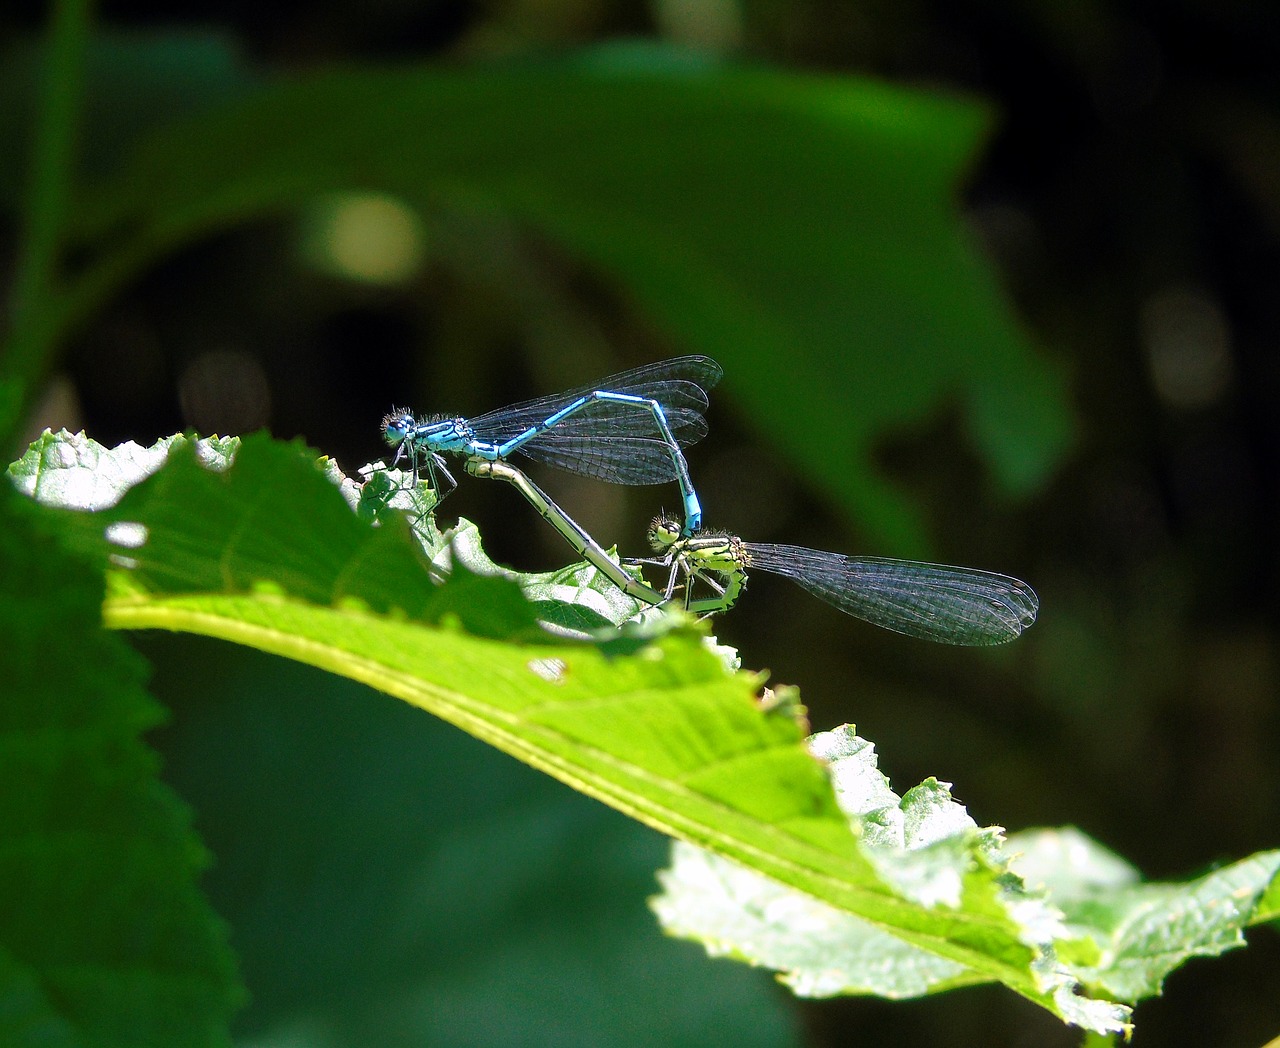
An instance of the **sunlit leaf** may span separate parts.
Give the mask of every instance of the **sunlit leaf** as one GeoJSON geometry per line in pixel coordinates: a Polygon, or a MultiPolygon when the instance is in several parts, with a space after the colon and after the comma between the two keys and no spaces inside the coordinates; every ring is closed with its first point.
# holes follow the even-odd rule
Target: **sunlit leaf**
{"type": "MultiPolygon", "coordinates": [[[[232,640],[342,674],[407,700],[657,829],[742,864],[875,925],[898,939],[1060,1011],[1053,994],[1060,981],[1039,972],[1045,945],[1029,939],[998,870],[985,859],[990,845],[984,830],[938,840],[902,860],[859,847],[832,793],[826,765],[807,753],[793,701],[759,700],[759,677],[732,670],[681,615],[660,616],[643,625],[608,630],[594,643],[574,643],[541,629],[518,586],[507,579],[474,575],[454,556],[447,579],[400,518],[383,519],[376,529],[352,511],[332,475],[297,448],[253,436],[240,443],[232,468],[216,471],[200,465],[189,441],[173,445],[166,467],[128,490],[115,506],[91,516],[102,526],[144,528],[145,540],[119,553],[105,619],[116,627],[177,629],[232,640]]],[[[951,808],[926,787],[909,800],[899,832],[914,843],[956,820],[951,808]]],[[[50,434],[23,461],[50,459],[50,434]]]]}
{"type": "Polygon", "coordinates": [[[1275,916],[1264,901],[1266,893],[1274,891],[1280,869],[1280,851],[1262,852],[1187,882],[1142,882],[1136,869],[1075,830],[1026,832],[1010,839],[1010,847],[1022,852],[1016,867],[1030,882],[1049,885],[1051,900],[1064,911],[1070,935],[1088,944],[1090,953],[1084,954],[1077,970],[1085,985],[1131,1003],[1160,993],[1164,977],[1196,956],[1214,956],[1245,945],[1244,928],[1275,916]]]}
{"type": "Polygon", "coordinates": [[[931,779],[898,799],[878,769],[873,747],[847,728],[812,736],[810,749],[829,763],[838,798],[871,863],[866,883],[885,883],[918,906],[913,939],[902,936],[900,930],[805,895],[730,860],[686,844],[675,845],[671,868],[661,875],[664,892],[651,902],[668,932],[702,942],[712,954],[726,954],[775,969],[798,995],[820,997],[851,993],[904,999],[992,980],[989,971],[938,950],[929,940],[964,936],[977,952],[998,947],[1001,924],[1013,929],[1035,956],[1029,962],[1045,1002],[1068,1022],[1099,1032],[1123,1030],[1129,1017],[1127,1008],[1076,995],[1077,978],[1055,961],[1054,945],[1064,932],[1057,912],[1010,874],[998,830],[978,828],[941,783],[931,779]]]}

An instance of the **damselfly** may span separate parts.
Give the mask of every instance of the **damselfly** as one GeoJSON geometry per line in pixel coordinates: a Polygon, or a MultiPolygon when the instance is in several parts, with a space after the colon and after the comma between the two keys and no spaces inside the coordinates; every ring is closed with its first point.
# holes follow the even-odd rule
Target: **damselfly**
{"type": "Polygon", "coordinates": [[[442,456],[455,453],[469,460],[499,462],[516,453],[564,470],[618,484],[645,485],[677,480],[681,489],[685,519],[681,534],[692,534],[701,526],[701,509],[681,448],[700,440],[706,432],[707,391],[721,379],[722,369],[706,356],[685,356],[628,370],[572,390],[511,405],[471,419],[437,414],[421,420],[406,410],[395,409],[383,419],[383,436],[397,451],[393,466],[406,456],[416,476],[419,464],[425,464],[432,487],[443,497],[457,485],[442,456]],[[439,491],[441,477],[450,485],[448,491],[439,491]]]}
{"type": "Polygon", "coordinates": [[[521,471],[506,463],[473,458],[466,461],[467,473],[511,483],[577,552],[628,595],[651,606],[679,602],[694,614],[715,614],[731,607],[745,588],[749,570],[783,575],[839,609],[872,624],[917,638],[959,645],[994,645],[1013,640],[1035,621],[1039,601],[1031,587],[1015,578],[979,569],[884,558],[853,557],[788,545],[751,543],[726,533],[702,533],[681,538],[678,523],[668,518],[656,518],[648,531],[649,543],[660,558],[628,562],[633,568],[652,563],[670,569],[664,590],[656,590],[612,558],[593,538],[521,471]]]}
{"type": "Polygon", "coordinates": [[[683,579],[685,605],[696,612],[713,613],[727,609],[744,589],[748,573],[756,570],[788,577],[809,592],[846,613],[880,627],[925,640],[958,645],[994,645],[1013,640],[1034,623],[1040,602],[1030,586],[1013,577],[978,569],[896,559],[848,556],[790,545],[753,543],[725,533],[705,533],[682,537],[678,523],[665,517],[653,521],[648,534],[651,547],[663,556],[655,562],[671,569],[663,596],[669,602],[683,579]],[[710,590],[710,596],[695,597],[695,582],[710,590]]]}

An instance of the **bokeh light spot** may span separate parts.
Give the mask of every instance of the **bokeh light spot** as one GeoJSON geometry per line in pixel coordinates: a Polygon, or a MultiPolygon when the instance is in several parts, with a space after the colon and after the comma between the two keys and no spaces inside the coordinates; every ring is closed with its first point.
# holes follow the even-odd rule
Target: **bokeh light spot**
{"type": "Polygon", "coordinates": [[[424,230],[417,214],[404,202],[390,195],[363,193],[330,197],[315,206],[306,219],[302,253],[318,269],[347,279],[376,284],[395,284],[405,281],[420,267],[425,250],[424,230]]]}

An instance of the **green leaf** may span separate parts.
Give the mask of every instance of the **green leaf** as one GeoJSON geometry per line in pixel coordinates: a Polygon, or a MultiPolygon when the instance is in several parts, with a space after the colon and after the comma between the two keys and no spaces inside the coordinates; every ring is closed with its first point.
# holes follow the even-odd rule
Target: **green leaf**
{"type": "MultiPolygon", "coordinates": [[[[456,556],[446,582],[422,545],[394,518],[375,529],[351,510],[331,478],[298,448],[251,436],[240,444],[230,469],[205,469],[187,440],[173,443],[166,467],[129,490],[115,506],[92,516],[110,535],[141,528],[113,555],[119,565],[105,609],[106,622],[120,628],[178,629],[228,639],[346,675],[417,705],[667,834],[732,859],[857,917],[924,952],[1006,985],[1062,1015],[1062,978],[1043,971],[1044,943],[1032,941],[1010,902],[1005,872],[991,862],[990,834],[974,830],[939,840],[903,859],[859,847],[831,792],[826,767],[805,751],[793,696],[757,701],[758,676],[732,672],[682,615],[663,615],[593,643],[573,643],[540,629],[518,587],[505,579],[474,576],[456,556]]],[[[948,800],[925,787],[904,808],[903,839],[921,843],[956,819],[948,800]]],[[[49,436],[36,445],[16,472],[53,484],[32,462],[60,461],[50,446],[78,438],[49,436]]],[[[75,470],[85,455],[65,456],[75,470]]]]}
{"type": "Polygon", "coordinates": [[[431,582],[430,542],[442,541],[436,531],[414,523],[428,549],[409,540],[410,526],[404,517],[394,516],[376,531],[352,513],[332,481],[332,465],[260,436],[239,441],[197,441],[172,436],[143,452],[130,444],[109,453],[83,436],[45,433],[10,470],[20,487],[37,498],[60,506],[86,508],[85,497],[110,510],[66,525],[83,531],[85,521],[111,547],[115,564],[131,569],[114,577],[118,598],[144,601],[147,594],[261,592],[262,599],[273,600],[272,591],[319,604],[353,603],[434,623],[450,615],[473,633],[507,637],[542,634],[537,621],[515,583],[477,577],[459,567],[447,594],[431,582]],[[136,475],[154,470],[162,459],[168,467],[126,491],[136,475]],[[237,469],[226,469],[233,454],[237,469]],[[146,556],[131,552],[141,546],[146,556]]]}
{"type": "MultiPolygon", "coordinates": [[[[19,460],[9,466],[8,473],[19,490],[48,506],[95,511],[115,506],[129,488],[159,470],[166,463],[172,446],[187,439],[175,434],[145,449],[131,441],[108,450],[80,433],[73,436],[64,430],[56,435],[47,430],[19,460]]],[[[237,438],[222,440],[216,438],[198,441],[197,454],[209,468],[226,468],[239,442],[237,438]]]]}
{"type": "Polygon", "coordinates": [[[60,1014],[43,992],[37,972],[0,945],[0,1043],[17,1048],[28,1046],[44,1048],[79,1048],[84,1042],[77,1034],[68,1018],[60,1014]]]}
{"type": "Polygon", "coordinates": [[[1280,915],[1280,874],[1272,879],[1266,890],[1259,899],[1255,916],[1258,921],[1275,921],[1280,915]]]}
{"type": "MultiPolygon", "coordinates": [[[[876,768],[872,747],[846,730],[812,737],[813,751],[831,760],[837,794],[883,878],[906,896],[935,907],[940,920],[970,877],[963,862],[1007,871],[996,903],[1024,925],[1030,942],[1039,941],[1060,979],[1053,996],[1065,1019],[1098,1032],[1118,1031],[1128,1010],[1075,995],[1075,986],[1131,1004],[1160,993],[1164,977],[1194,957],[1215,955],[1244,945],[1243,928],[1275,918],[1276,885],[1280,883],[1280,851],[1263,852],[1185,883],[1143,883],[1134,867],[1074,829],[1030,831],[1001,842],[996,831],[979,831],[937,780],[929,780],[898,800],[876,768]]],[[[714,954],[727,954],[781,971],[783,980],[800,995],[869,994],[898,998],[932,993],[984,980],[980,972],[917,948],[874,926],[695,847],[676,844],[670,869],[661,876],[664,892],[652,902],[668,932],[700,941],[714,954]]]]}
{"type": "Polygon", "coordinates": [[[1025,944],[1043,1003],[1072,1024],[1103,1033],[1127,1029],[1128,1008],[1077,995],[1078,977],[1056,961],[1054,949],[1064,930],[1055,912],[1011,874],[997,830],[979,829],[941,783],[931,779],[898,799],[877,767],[873,746],[846,728],[812,736],[809,749],[828,763],[839,802],[862,841],[869,866],[862,873],[867,885],[884,884],[919,907],[910,938],[892,925],[805,895],[732,861],[684,843],[673,847],[671,867],[660,876],[664,892],[651,902],[668,933],[702,942],[713,955],[726,954],[780,971],[783,981],[801,996],[870,994],[890,998],[914,997],[998,979],[992,968],[938,949],[935,941],[965,936],[976,956],[1006,948],[1007,936],[1025,944]]]}
{"type": "Polygon", "coordinates": [[[822,77],[671,61],[669,52],[630,49],[622,62],[605,50],[584,59],[463,70],[432,68],[336,72],[264,87],[216,112],[178,122],[142,141],[114,178],[86,187],[76,209],[79,239],[103,253],[64,302],[68,323],[166,252],[206,232],[304,205],[323,193],[356,189],[389,192],[424,208],[505,214],[556,239],[616,279],[684,347],[719,356],[747,419],[769,436],[790,432],[804,418],[805,439],[777,442],[814,484],[830,491],[867,526],[904,544],[923,545],[918,515],[886,484],[872,461],[877,440],[958,403],[976,448],[1006,491],[1023,492],[1041,482],[1066,449],[1071,428],[1061,377],[1032,352],[956,214],[957,189],[990,120],[981,105],[848,77],[822,77]]]}
{"type": "Polygon", "coordinates": [[[1185,883],[1141,882],[1139,873],[1118,857],[1072,828],[1021,833],[1010,838],[1009,847],[1021,851],[1015,866],[1029,883],[1045,884],[1055,905],[1063,909],[1070,934],[1088,945],[1076,970],[1085,984],[1100,992],[1131,1002],[1160,993],[1164,977],[1195,956],[1214,956],[1245,945],[1242,929],[1275,916],[1265,899],[1274,890],[1280,870],[1280,850],[1259,853],[1185,883]]]}
{"type": "Polygon", "coordinates": [[[152,634],[137,638],[157,666],[152,687],[174,706],[174,722],[163,738],[166,777],[198,811],[202,835],[218,858],[206,881],[210,897],[229,923],[253,999],[235,1026],[243,1044],[321,1043],[326,1048],[407,1048],[500,1045],[515,1039],[525,1048],[607,1043],[608,1048],[649,1048],[654,1045],[771,1048],[803,1043],[795,1010],[764,973],[706,961],[699,950],[660,934],[644,904],[667,849],[667,839],[410,706],[296,663],[196,637],[152,634]]]}
{"type": "Polygon", "coordinates": [[[162,712],[142,689],[144,666],[122,641],[100,628],[103,585],[100,567],[68,555],[55,539],[61,516],[17,498],[6,485],[0,494],[0,677],[6,693],[0,708],[0,960],[0,1041],[7,1045],[190,1046],[230,1044],[226,1027],[241,997],[223,927],[196,889],[196,875],[207,860],[190,826],[190,815],[157,777],[156,759],[138,735],[161,720],[162,712]]]}

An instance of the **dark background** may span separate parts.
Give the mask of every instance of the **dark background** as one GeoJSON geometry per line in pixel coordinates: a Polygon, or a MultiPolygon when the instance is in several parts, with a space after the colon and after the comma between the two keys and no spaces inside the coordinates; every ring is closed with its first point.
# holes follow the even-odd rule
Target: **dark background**
{"type": "MultiPolygon", "coordinates": [[[[1268,4],[706,2],[703,29],[690,31],[674,5],[578,0],[503,3],[251,4],[99,4],[99,22],[115,28],[200,27],[235,39],[250,70],[293,73],[338,61],[484,61],[638,35],[700,45],[785,68],[874,74],[899,84],[980,94],[997,107],[999,128],[970,180],[962,207],[1036,341],[1069,375],[1079,439],[1049,484],[1016,504],[993,494],[947,413],[881,443],[880,462],[926,509],[936,555],[1026,577],[1042,596],[1041,622],[1013,648],[990,653],[931,647],[855,623],[780,580],[758,579],[716,632],[753,666],[801,686],[816,728],[855,720],[899,791],[931,774],[949,781],[977,820],[1013,828],[1074,823],[1157,879],[1185,877],[1278,843],[1276,586],[1280,171],[1280,9],[1268,4]]],[[[400,282],[379,286],[336,280],[309,263],[298,222],[258,224],[185,250],[151,271],[76,338],[32,426],[83,427],[100,442],[148,441],[181,428],[301,436],[349,470],[382,454],[377,421],[394,404],[470,414],[680,351],[600,276],[526,229],[466,231],[400,282]]],[[[594,806],[396,707],[390,700],[207,642],[138,638],[157,665],[156,687],[176,717],[159,742],[217,860],[209,890],[232,924],[256,1001],[244,1018],[246,1037],[315,1007],[309,942],[334,942],[330,921],[360,889],[360,832],[292,816],[280,783],[312,778],[325,759],[323,808],[347,808],[356,827],[388,800],[347,765],[388,760],[382,743],[421,731],[432,760],[463,746],[455,780],[405,783],[386,832],[401,841],[440,830],[440,811],[414,802],[418,789],[475,793],[474,774],[559,796],[571,824],[623,832],[594,806]],[[264,932],[266,872],[242,856],[271,849],[317,849],[314,906],[264,932]],[[281,807],[274,829],[255,802],[227,816],[235,789],[281,807]],[[332,860],[353,878],[326,897],[322,872],[332,860]],[[336,734],[350,743],[318,757],[316,746],[336,734]],[[262,741],[213,753],[216,738],[262,741]]],[[[857,520],[839,518],[822,492],[802,485],[743,422],[730,373],[712,400],[710,437],[689,455],[711,522],[753,538],[870,554],[857,520]]],[[[810,1044],[1076,1044],[1078,1038],[1002,990],[974,990],[921,1002],[803,1002],[795,1036],[810,1044]]],[[[1249,950],[1187,966],[1137,1012],[1137,1045],[1187,1044],[1256,1046],[1280,1032],[1273,978],[1280,950],[1272,931],[1254,930],[1249,950]]],[[[478,521],[494,558],[528,570],[564,564],[564,548],[504,486],[464,483],[445,508],[478,521]]],[[[627,491],[536,473],[596,536],[634,552],[667,491],[627,491]]],[[[642,909],[662,842],[630,828],[636,865],[616,882],[580,868],[598,849],[565,847],[574,883],[624,884],[636,940],[696,960],[694,948],[664,943],[642,909]]],[[[597,993],[578,985],[604,1045],[628,1022],[608,1006],[647,963],[639,952],[597,993]]],[[[44,13],[28,4],[0,17],[15,36],[38,26],[44,13]]],[[[709,1043],[719,1025],[682,1018],[689,1043],[709,1043]]],[[[366,1018],[360,1028],[315,1043],[352,1044],[378,1026],[366,1018]]],[[[496,864],[526,853],[490,845],[496,864]]],[[[477,802],[465,823],[498,818],[477,802]]],[[[297,810],[313,811],[319,798],[303,791],[297,810]]],[[[438,1030],[431,1043],[468,1043],[438,1030]]],[[[474,1043],[504,1043],[493,1029],[474,1043]]]]}

